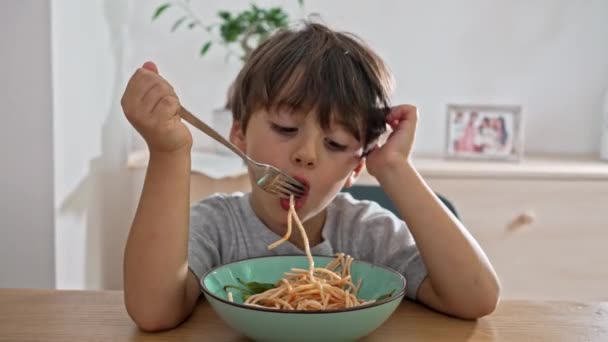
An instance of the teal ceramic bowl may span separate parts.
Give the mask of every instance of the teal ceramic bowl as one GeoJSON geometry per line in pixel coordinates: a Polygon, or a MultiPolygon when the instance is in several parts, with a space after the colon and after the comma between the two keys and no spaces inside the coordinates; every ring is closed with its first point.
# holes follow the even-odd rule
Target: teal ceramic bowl
{"type": "MultiPolygon", "coordinates": [[[[204,295],[219,316],[231,327],[242,334],[257,341],[354,341],[367,335],[380,326],[394,311],[403,299],[405,291],[405,278],[399,273],[386,267],[356,260],[351,263],[351,274],[355,284],[362,278],[362,284],[357,297],[368,300],[375,299],[393,291],[391,296],[374,303],[347,309],[320,311],[296,311],[265,309],[243,305],[243,299],[237,290],[233,292],[234,302],[230,302],[224,289],[224,285],[239,285],[237,278],[245,282],[274,283],[283,278],[284,274],[292,268],[308,268],[307,256],[269,256],[249,259],[222,265],[211,270],[203,276],[202,285],[204,295]]],[[[314,256],[315,267],[323,267],[335,258],[314,256]]]]}

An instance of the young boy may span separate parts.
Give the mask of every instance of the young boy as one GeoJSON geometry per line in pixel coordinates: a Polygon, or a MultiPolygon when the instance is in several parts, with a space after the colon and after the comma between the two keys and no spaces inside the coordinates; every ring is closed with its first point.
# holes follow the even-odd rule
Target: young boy
{"type": "MultiPolygon", "coordinates": [[[[333,31],[320,24],[308,23],[301,29],[280,31],[261,44],[249,58],[235,81],[230,103],[234,117],[230,140],[255,160],[275,166],[306,184],[307,192],[294,203],[308,235],[313,255],[332,255],[340,251],[362,260],[384,264],[401,272],[407,279],[406,296],[449,315],[472,319],[491,313],[496,307],[499,296],[499,282],[486,256],[468,231],[441,203],[417,172],[410,158],[417,120],[417,109],[409,104],[389,108],[390,74],[380,58],[354,36],[333,31]],[[369,174],[376,177],[398,209],[404,221],[372,202],[355,200],[339,190],[354,183],[366,163],[369,174]],[[375,141],[389,123],[394,131],[383,146],[376,146],[375,141]],[[371,153],[363,155],[371,147],[371,153]]],[[[141,329],[153,331],[175,327],[189,316],[201,293],[200,281],[203,274],[214,266],[240,259],[266,255],[303,253],[303,240],[295,232],[289,241],[272,250],[265,248],[285,234],[289,201],[265,192],[254,184],[251,193],[217,194],[190,207],[189,190],[192,136],[178,115],[181,105],[172,87],[159,75],[155,64],[148,62],[130,78],[121,103],[127,118],[146,140],[151,155],[140,201],[129,236],[124,257],[124,285],[126,310],[141,329]]]]}

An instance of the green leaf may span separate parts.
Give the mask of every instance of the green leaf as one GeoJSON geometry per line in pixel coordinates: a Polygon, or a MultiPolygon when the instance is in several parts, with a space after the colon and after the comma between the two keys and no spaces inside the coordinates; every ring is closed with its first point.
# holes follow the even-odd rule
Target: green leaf
{"type": "Polygon", "coordinates": [[[265,20],[273,27],[283,27],[287,26],[288,19],[288,15],[280,8],[276,7],[270,10],[266,15],[265,20]]]}
{"type": "Polygon", "coordinates": [[[267,16],[272,18],[276,17],[282,13],[282,12],[281,8],[277,7],[273,7],[275,8],[271,8],[269,12],[268,11],[267,16]]]}
{"type": "Polygon", "coordinates": [[[228,293],[228,289],[233,289],[239,292],[245,301],[246,300],[253,294],[255,294],[248,289],[245,289],[238,286],[230,285],[226,285],[225,287],[224,285],[224,290],[227,294],[228,293]]]}
{"type": "Polygon", "coordinates": [[[243,294],[247,293],[252,294],[250,290],[242,288],[238,286],[232,285],[225,285],[223,290],[227,292],[227,289],[231,288],[237,290],[243,294]]]}
{"type": "Polygon", "coordinates": [[[218,11],[218,16],[223,19],[226,20],[230,20],[231,18],[231,13],[230,13],[227,11],[220,11],[219,13],[218,11]]]}
{"type": "Polygon", "coordinates": [[[253,292],[258,293],[262,293],[268,290],[275,288],[274,284],[267,283],[251,282],[249,283],[248,284],[248,288],[252,290],[253,292]]]}
{"type": "Polygon", "coordinates": [[[208,51],[212,44],[212,42],[211,41],[207,41],[203,46],[200,51],[200,56],[204,56],[208,51]]]}
{"type": "Polygon", "coordinates": [[[161,5],[156,9],[154,14],[153,15],[152,20],[156,19],[157,18],[166,10],[170,7],[171,7],[171,3],[165,3],[161,5]]]}
{"type": "Polygon", "coordinates": [[[304,0],[298,0],[298,2],[301,8],[303,6],[304,0]]]}
{"type": "Polygon", "coordinates": [[[377,298],[376,301],[380,301],[386,299],[386,298],[390,298],[393,294],[395,290],[394,288],[393,290],[392,290],[388,293],[382,295],[377,298]]]}
{"type": "Polygon", "coordinates": [[[246,28],[241,21],[237,18],[233,20],[227,21],[220,26],[220,33],[224,41],[228,43],[235,42],[240,35],[244,33],[246,28]]]}
{"type": "Polygon", "coordinates": [[[239,278],[237,278],[237,281],[243,285],[252,292],[256,294],[262,293],[275,287],[275,285],[270,283],[249,282],[249,283],[244,282],[239,278]]]}
{"type": "Polygon", "coordinates": [[[236,279],[240,284],[244,286],[244,288],[240,286],[236,285],[226,285],[223,287],[225,292],[229,289],[234,289],[240,292],[244,299],[246,300],[249,296],[262,293],[270,289],[275,288],[274,284],[267,283],[251,282],[248,283],[243,281],[239,278],[236,279]]]}
{"type": "Polygon", "coordinates": [[[171,32],[175,32],[179,26],[188,18],[185,16],[183,16],[174,23],[171,29],[171,32]]]}

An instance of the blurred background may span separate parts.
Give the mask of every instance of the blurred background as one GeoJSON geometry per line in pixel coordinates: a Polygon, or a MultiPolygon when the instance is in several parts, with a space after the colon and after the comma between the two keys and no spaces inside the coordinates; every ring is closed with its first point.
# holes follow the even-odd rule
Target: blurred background
{"type": "MultiPolygon", "coordinates": [[[[608,285],[608,272],[588,263],[608,262],[608,256],[596,243],[608,237],[608,222],[602,199],[608,196],[608,169],[600,157],[602,135],[608,137],[608,54],[608,0],[479,0],[319,1],[255,1],[261,7],[282,7],[292,21],[316,12],[328,26],[357,34],[383,57],[395,75],[396,87],[392,103],[415,103],[420,109],[420,120],[414,154],[420,159],[424,174],[453,199],[466,221],[499,266],[514,297],[535,296],[543,291],[533,289],[534,284],[555,276],[564,276],[561,282],[580,281],[553,296],[572,299],[589,291],[591,298],[606,297],[600,289],[608,285]],[[514,163],[474,161],[469,163],[443,159],[446,143],[446,109],[449,104],[521,105],[524,159],[514,163]],[[512,218],[527,223],[536,220],[539,225],[529,237],[520,236],[520,245],[503,239],[503,224],[512,218]],[[512,207],[530,197],[517,191],[538,188],[534,198],[540,206],[512,207]],[[538,270],[553,266],[552,274],[531,280],[538,270]],[[494,234],[490,219],[504,214],[494,234]],[[568,221],[565,235],[551,228],[568,221]],[[560,239],[555,245],[543,246],[548,236],[560,239]],[[546,208],[541,205],[557,197],[560,203],[546,208]],[[490,190],[473,194],[467,192],[473,187],[490,190]],[[573,262],[557,260],[551,252],[573,262]],[[580,236],[594,240],[577,243],[580,236]],[[517,287],[522,278],[532,282],[517,287]]],[[[166,1],[145,0],[4,0],[0,2],[0,108],[3,120],[0,126],[0,287],[30,287],[84,289],[120,289],[122,285],[122,252],[139,195],[145,164],[145,145],[125,119],[119,102],[129,76],[147,59],[156,62],[162,75],[172,83],[183,103],[204,120],[225,130],[227,117],[214,117],[213,113],[223,106],[227,89],[242,63],[216,42],[202,57],[199,52],[210,36],[200,27],[187,28],[187,21],[172,32],[173,25],[187,12],[175,2],[153,21],[153,16],[166,1]]],[[[200,182],[195,199],[216,190],[239,189],[246,182],[227,160],[200,182]],[[223,172],[240,180],[222,188],[223,172]]],[[[188,7],[202,22],[218,22],[218,11],[248,9],[251,1],[191,0],[188,7]]],[[[214,147],[202,134],[195,133],[195,153],[208,154],[214,147]]],[[[205,176],[205,157],[197,174],[205,176]]]]}

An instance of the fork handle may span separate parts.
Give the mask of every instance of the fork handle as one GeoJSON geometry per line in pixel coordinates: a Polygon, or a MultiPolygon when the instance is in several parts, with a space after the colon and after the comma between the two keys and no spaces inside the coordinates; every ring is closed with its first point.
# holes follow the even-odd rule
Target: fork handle
{"type": "Polygon", "coordinates": [[[206,124],[195,116],[189,111],[182,106],[179,112],[180,117],[209,136],[222,144],[234,152],[246,161],[246,157],[244,153],[238,148],[233,144],[226,139],[215,130],[206,124]]]}

